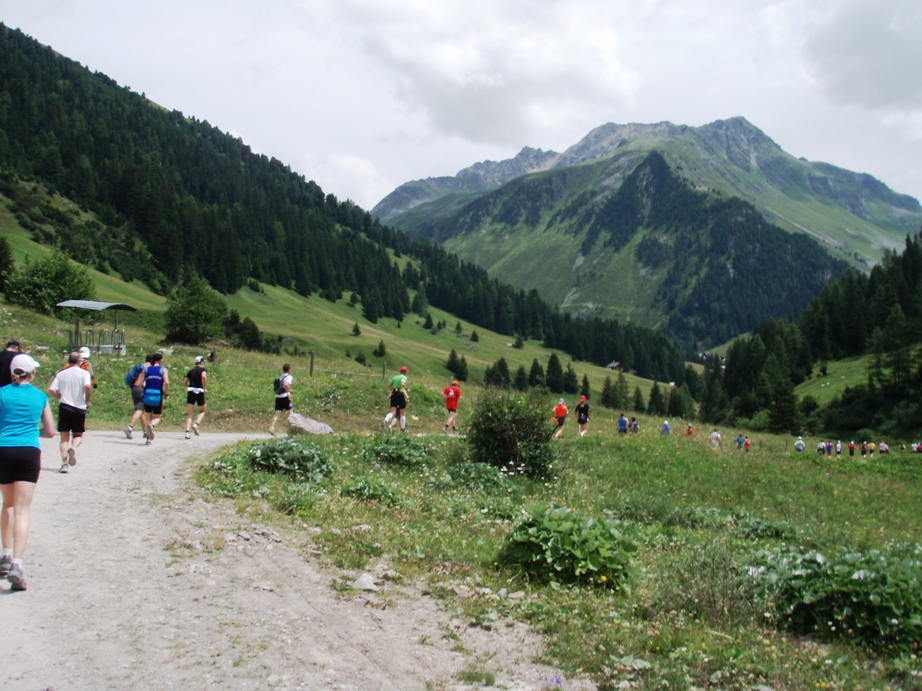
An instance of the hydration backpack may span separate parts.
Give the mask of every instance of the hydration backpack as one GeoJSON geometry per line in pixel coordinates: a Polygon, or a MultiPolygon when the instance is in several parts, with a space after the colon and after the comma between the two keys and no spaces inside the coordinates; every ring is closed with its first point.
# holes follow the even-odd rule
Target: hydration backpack
{"type": "Polygon", "coordinates": [[[274,380],[273,386],[275,394],[279,396],[285,394],[284,382],[286,375],[282,374],[274,380]]]}
{"type": "Polygon", "coordinates": [[[137,364],[128,371],[124,378],[125,386],[131,387],[138,376],[143,370],[143,365],[137,364]]]}

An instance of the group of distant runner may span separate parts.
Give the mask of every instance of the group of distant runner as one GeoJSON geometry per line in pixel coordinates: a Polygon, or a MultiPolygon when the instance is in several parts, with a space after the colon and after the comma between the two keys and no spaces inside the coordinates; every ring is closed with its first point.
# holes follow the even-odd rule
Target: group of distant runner
{"type": "MultiPolygon", "coordinates": [[[[889,455],[890,447],[886,441],[882,440],[879,445],[874,442],[862,441],[860,445],[852,439],[846,447],[849,456],[854,457],[857,451],[862,458],[869,457],[873,458],[876,451],[883,455],[889,455]]],[[[817,443],[816,453],[820,456],[841,458],[843,451],[843,444],[841,440],[822,440],[817,443]]],[[[800,435],[794,445],[795,452],[804,452],[806,444],[800,435]]],[[[900,444],[899,451],[905,451],[905,444],[900,444]]]]}

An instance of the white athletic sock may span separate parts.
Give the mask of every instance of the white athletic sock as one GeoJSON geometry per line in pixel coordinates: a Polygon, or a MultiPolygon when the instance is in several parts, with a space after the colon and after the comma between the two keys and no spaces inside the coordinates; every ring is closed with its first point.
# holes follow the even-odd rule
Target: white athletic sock
{"type": "Polygon", "coordinates": [[[401,416],[400,421],[400,426],[401,430],[405,431],[406,429],[406,420],[405,416],[401,416]]]}
{"type": "Polygon", "coordinates": [[[13,558],[12,557],[13,549],[11,548],[2,548],[2,551],[0,551],[0,556],[13,558]]]}
{"type": "Polygon", "coordinates": [[[23,566],[23,559],[19,558],[13,558],[12,560],[12,564],[17,565],[17,563],[21,569],[23,566]]]}
{"type": "Polygon", "coordinates": [[[385,424],[388,424],[392,420],[394,416],[393,414],[389,412],[386,416],[384,420],[385,424]]]}

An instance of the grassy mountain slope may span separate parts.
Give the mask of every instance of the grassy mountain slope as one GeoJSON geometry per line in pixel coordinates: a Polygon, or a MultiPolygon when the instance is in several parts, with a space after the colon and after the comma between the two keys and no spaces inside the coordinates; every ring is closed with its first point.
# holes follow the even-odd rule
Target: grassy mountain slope
{"type": "Polygon", "coordinates": [[[417,225],[411,231],[444,243],[449,249],[519,287],[537,290],[547,299],[578,314],[616,317],[663,330],[687,352],[725,341],[734,334],[747,331],[765,319],[797,314],[828,280],[841,274],[847,263],[832,258],[804,234],[791,234],[766,222],[751,204],[695,189],[657,152],[647,153],[638,164],[635,152],[624,152],[607,159],[523,177],[456,207],[442,218],[426,217],[425,208],[437,204],[449,208],[446,200],[418,207],[408,214],[417,225]]]}
{"type": "MultiPolygon", "coordinates": [[[[795,316],[827,280],[840,274],[845,263],[866,268],[886,250],[901,247],[904,237],[922,223],[922,209],[915,199],[895,193],[869,176],[795,159],[741,117],[698,128],[660,125],[602,126],[565,152],[544,160],[547,170],[517,177],[485,192],[454,191],[396,212],[399,199],[390,195],[374,211],[386,210],[392,223],[418,237],[430,238],[463,258],[482,265],[495,276],[518,287],[538,290],[546,299],[577,314],[602,314],[665,330],[686,350],[709,346],[753,327],[762,318],[795,316]],[[751,204],[749,224],[760,228],[743,243],[736,241],[736,257],[727,263],[735,281],[720,280],[722,292],[707,286],[718,263],[704,229],[714,225],[690,214],[682,205],[698,204],[700,214],[718,214],[734,198],[751,204]],[[641,185],[634,201],[619,199],[624,184],[655,151],[687,188],[670,202],[646,194],[641,185]],[[655,224],[645,217],[639,228],[617,228],[632,203],[674,204],[655,224]],[[739,287],[774,304],[752,310],[751,299],[727,309],[711,309],[711,302],[734,299],[739,287]],[[758,235],[772,236],[773,253],[766,254],[758,235]],[[707,202],[693,201],[689,189],[707,196],[707,202]],[[790,230],[791,240],[779,239],[777,229],[790,230]],[[739,259],[749,256],[751,263],[744,271],[739,259]],[[613,242],[597,243],[597,238],[611,235],[613,242]],[[802,239],[815,239],[824,252],[802,239]]],[[[407,187],[397,190],[406,202],[407,187]]]]}

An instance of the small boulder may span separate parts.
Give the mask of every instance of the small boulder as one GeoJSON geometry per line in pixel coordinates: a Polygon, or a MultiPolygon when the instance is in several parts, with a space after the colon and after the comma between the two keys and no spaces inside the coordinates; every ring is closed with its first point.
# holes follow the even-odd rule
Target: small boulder
{"type": "Polygon", "coordinates": [[[354,589],[368,591],[376,591],[379,589],[375,584],[373,576],[368,573],[364,573],[350,586],[354,589]]]}
{"type": "Polygon", "coordinates": [[[290,427],[290,434],[294,435],[299,434],[327,435],[334,434],[334,430],[327,424],[306,417],[296,413],[290,413],[288,420],[290,427]]]}

